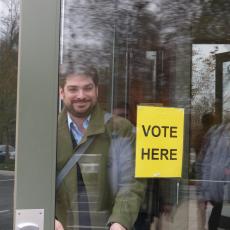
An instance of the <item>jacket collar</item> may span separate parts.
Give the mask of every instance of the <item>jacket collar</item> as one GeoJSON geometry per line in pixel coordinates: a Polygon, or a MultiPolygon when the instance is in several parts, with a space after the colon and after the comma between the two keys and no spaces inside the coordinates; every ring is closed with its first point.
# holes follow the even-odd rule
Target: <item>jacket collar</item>
{"type": "MultiPolygon", "coordinates": [[[[92,111],[90,120],[86,135],[85,135],[80,143],[82,143],[86,141],[88,136],[90,136],[100,134],[105,132],[104,117],[104,113],[105,113],[100,107],[98,103],[97,103],[93,109],[92,111]]],[[[59,125],[58,130],[60,131],[64,129],[66,132],[68,128],[67,117],[67,111],[65,107],[60,114],[59,119],[59,125]]]]}
{"type": "Polygon", "coordinates": [[[104,118],[104,113],[105,113],[100,107],[97,103],[93,110],[91,114],[91,117],[87,131],[87,136],[89,136],[103,133],[105,131],[104,118]]]}

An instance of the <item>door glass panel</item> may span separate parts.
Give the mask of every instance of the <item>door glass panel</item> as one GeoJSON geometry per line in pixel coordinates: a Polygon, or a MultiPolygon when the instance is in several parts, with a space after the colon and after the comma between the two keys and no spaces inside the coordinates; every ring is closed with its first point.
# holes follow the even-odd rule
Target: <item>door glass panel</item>
{"type": "MultiPolygon", "coordinates": [[[[208,220],[213,220],[210,216],[215,207],[209,197],[203,196],[205,186],[210,186],[215,188],[229,180],[225,178],[204,177],[209,174],[204,166],[204,143],[207,132],[213,125],[219,125],[225,118],[229,105],[228,101],[229,93],[229,60],[222,59],[221,54],[229,52],[230,48],[228,39],[229,34],[226,18],[230,17],[227,9],[230,3],[226,0],[221,3],[212,0],[204,1],[174,1],[120,1],[84,1],[64,0],[62,4],[62,20],[60,78],[60,86],[62,86],[63,73],[73,73],[81,66],[85,67],[89,66],[96,70],[99,78],[98,93],[98,101],[101,107],[106,111],[128,119],[135,130],[137,110],[137,105],[144,104],[168,107],[181,107],[185,109],[185,126],[183,167],[182,178],[154,179],[148,179],[145,197],[138,211],[138,216],[134,225],[136,229],[208,229],[208,220]],[[205,183],[208,179],[209,183],[205,183]]],[[[100,174],[96,170],[102,162],[103,152],[99,152],[84,162],[85,166],[82,171],[88,171],[95,180],[89,191],[92,196],[97,197],[95,184],[100,174]]],[[[103,221],[107,220],[112,212],[104,207],[98,207],[98,200],[92,199],[94,210],[103,221]],[[101,209],[108,211],[102,215],[101,209]]],[[[77,209],[69,206],[65,221],[69,227],[78,222],[75,218],[79,218],[79,213],[77,209]],[[72,215],[72,220],[68,219],[72,215]]],[[[105,196],[102,200],[114,203],[113,198],[105,196]]],[[[57,205],[61,203],[57,192],[56,201],[57,205]]],[[[61,98],[63,102],[66,95],[61,91],[61,98]]],[[[81,202],[86,203],[82,197],[77,197],[81,202]]],[[[220,223],[214,218],[215,225],[220,223]]],[[[62,158],[63,162],[67,162],[67,158],[62,158]]],[[[223,195],[219,203],[223,204],[223,195]]],[[[67,132],[64,138],[71,135],[67,132]]],[[[63,192],[69,189],[63,187],[63,192]]],[[[70,189],[77,189],[75,185],[70,189]]],[[[72,145],[69,150],[73,152],[72,145]]],[[[81,73],[86,76],[86,71],[81,73]]],[[[229,157],[225,156],[228,163],[229,157]]],[[[219,205],[217,209],[222,210],[219,205]]],[[[210,161],[207,165],[211,166],[210,161]]]]}
{"type": "Polygon", "coordinates": [[[18,38],[19,28],[18,24],[19,16],[19,3],[15,0],[5,1],[1,0],[0,3],[0,53],[0,106],[1,110],[0,115],[0,198],[0,217],[1,229],[9,230],[13,229],[13,206],[14,176],[15,156],[16,158],[15,139],[16,115],[17,80],[17,71],[18,49],[18,38]]]}

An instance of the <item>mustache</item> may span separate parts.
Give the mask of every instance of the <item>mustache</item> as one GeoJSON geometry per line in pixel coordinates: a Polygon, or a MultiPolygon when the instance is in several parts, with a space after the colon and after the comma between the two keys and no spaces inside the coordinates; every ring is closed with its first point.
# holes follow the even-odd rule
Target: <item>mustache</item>
{"type": "Polygon", "coordinates": [[[89,102],[91,100],[85,99],[76,99],[71,101],[74,103],[77,103],[82,102],[80,103],[85,102],[89,102]]]}

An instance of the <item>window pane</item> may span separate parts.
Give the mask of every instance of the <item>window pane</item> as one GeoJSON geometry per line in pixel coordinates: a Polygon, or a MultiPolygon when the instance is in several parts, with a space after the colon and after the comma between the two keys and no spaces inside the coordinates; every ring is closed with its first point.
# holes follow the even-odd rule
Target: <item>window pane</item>
{"type": "Polygon", "coordinates": [[[2,229],[11,230],[13,227],[13,201],[14,179],[14,169],[16,153],[15,144],[16,109],[17,85],[17,72],[18,50],[18,36],[19,30],[18,26],[19,14],[19,4],[17,0],[4,1],[2,0],[0,4],[1,13],[0,14],[0,55],[0,105],[1,109],[0,118],[0,198],[0,221],[2,229]]]}
{"type": "MultiPolygon", "coordinates": [[[[62,6],[62,23],[60,76],[67,72],[73,75],[79,66],[89,66],[95,68],[99,77],[98,94],[98,101],[101,108],[108,112],[129,120],[135,131],[137,111],[137,106],[143,104],[154,106],[177,107],[185,109],[185,125],[183,167],[182,178],[148,179],[145,198],[140,205],[136,222],[131,224],[137,229],[203,229],[208,228],[208,220],[213,221],[215,225],[220,225],[219,220],[210,218],[210,213],[216,209],[220,212],[224,199],[224,182],[228,181],[229,155],[224,155],[218,169],[225,173],[219,177],[211,176],[210,171],[214,174],[219,171],[211,167],[216,164],[210,161],[206,164],[204,145],[209,128],[228,120],[229,76],[229,53],[230,49],[228,24],[230,3],[226,0],[220,2],[212,0],[204,1],[144,1],[86,1],[64,0],[62,6]],[[202,196],[207,185],[211,187],[209,196],[222,192],[217,206],[213,205],[216,200],[209,197],[202,196]]],[[[94,156],[84,160],[82,170],[91,172],[96,184],[88,191],[93,197],[96,193],[99,173],[96,173],[105,153],[96,151],[94,156]]],[[[65,105],[71,105],[69,109],[70,116],[75,108],[79,109],[77,96],[68,98],[64,89],[66,82],[60,81],[62,88],[61,98],[65,105]]],[[[69,206],[69,212],[75,219],[79,217],[78,209],[69,206]]],[[[86,131],[82,133],[83,139],[88,135],[87,131],[91,116],[85,126],[86,131]]],[[[109,220],[110,211],[103,216],[104,223],[109,220]]],[[[114,203],[113,198],[104,196],[108,203],[114,203]]],[[[94,211],[101,210],[93,198],[92,203],[96,205],[94,211]]],[[[68,131],[62,138],[71,139],[68,131]]],[[[84,92],[84,86],[77,88],[78,92],[84,92]]],[[[223,145],[227,146],[229,140],[225,139],[223,145]]],[[[77,75],[87,75],[85,71],[77,75]]],[[[216,139],[215,135],[212,140],[213,145],[216,139]]],[[[130,176],[134,168],[130,167],[130,176]]],[[[68,150],[74,152],[72,146],[68,150]]],[[[67,218],[67,222],[75,223],[67,218]]],[[[91,109],[86,114],[91,115],[91,109]]],[[[82,181],[87,181],[87,175],[82,181]]],[[[63,160],[67,162],[68,156],[63,160]]],[[[101,218],[103,214],[97,213],[101,218]]],[[[78,197],[84,204],[85,201],[78,197]]],[[[63,188],[63,192],[69,188],[63,188]]],[[[72,188],[77,189],[75,184],[72,188]]]]}

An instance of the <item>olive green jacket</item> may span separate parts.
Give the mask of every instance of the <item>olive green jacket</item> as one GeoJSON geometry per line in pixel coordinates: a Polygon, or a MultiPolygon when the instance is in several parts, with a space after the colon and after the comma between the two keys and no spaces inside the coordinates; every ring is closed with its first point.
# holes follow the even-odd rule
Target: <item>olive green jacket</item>
{"type": "MultiPolygon", "coordinates": [[[[123,118],[114,116],[104,125],[104,113],[97,104],[91,114],[90,122],[85,135],[77,147],[73,150],[71,138],[68,128],[67,119],[65,108],[60,115],[58,123],[58,139],[57,162],[57,174],[63,168],[69,159],[79,146],[87,141],[88,137],[95,136],[93,142],[82,156],[79,161],[80,166],[89,201],[91,221],[91,226],[100,226],[105,229],[106,225],[115,222],[119,223],[128,229],[132,229],[133,225],[135,221],[145,193],[145,181],[134,179],[134,162],[135,136],[133,132],[133,127],[130,122],[123,118]]],[[[78,217],[76,204],[77,178],[77,170],[74,166],[65,178],[56,192],[56,216],[62,223],[65,229],[78,229],[78,217]]]]}

